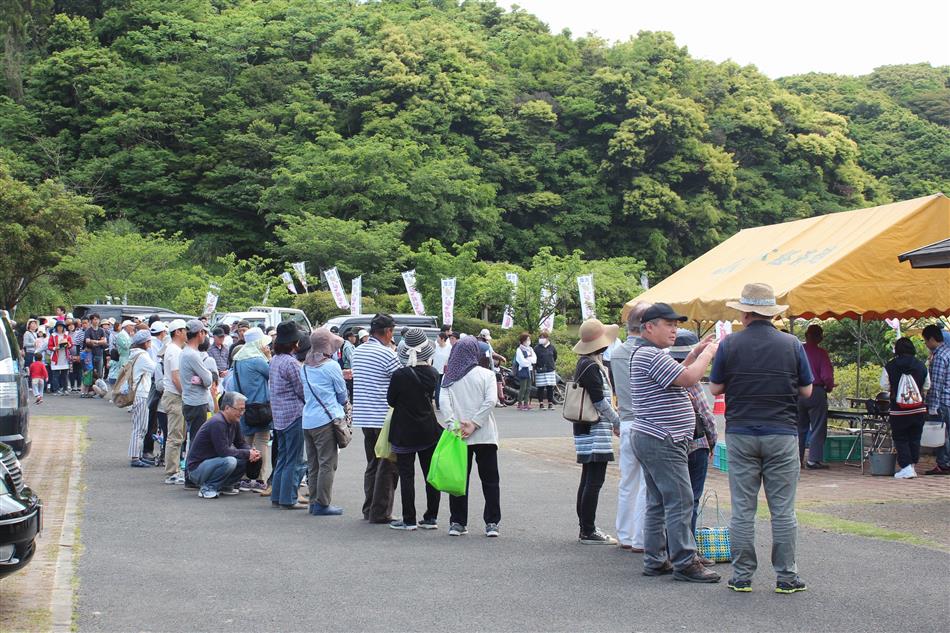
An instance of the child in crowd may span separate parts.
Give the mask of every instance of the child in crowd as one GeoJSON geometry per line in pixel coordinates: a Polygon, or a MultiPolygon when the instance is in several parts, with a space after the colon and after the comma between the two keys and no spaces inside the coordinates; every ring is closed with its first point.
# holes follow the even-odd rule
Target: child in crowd
{"type": "Polygon", "coordinates": [[[85,398],[94,397],[91,392],[91,388],[94,382],[94,377],[93,354],[90,350],[85,350],[80,353],[80,359],[82,371],[82,392],[80,397],[85,398]]]}
{"type": "Polygon", "coordinates": [[[35,404],[39,404],[43,402],[43,395],[45,390],[45,386],[49,379],[49,374],[41,354],[36,354],[29,366],[29,372],[31,380],[33,394],[35,397],[35,404]]]}

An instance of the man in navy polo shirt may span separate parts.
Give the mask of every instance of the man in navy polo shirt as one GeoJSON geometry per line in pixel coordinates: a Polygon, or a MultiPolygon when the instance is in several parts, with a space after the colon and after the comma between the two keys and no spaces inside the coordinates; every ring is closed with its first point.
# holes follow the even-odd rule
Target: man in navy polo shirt
{"type": "Polygon", "coordinates": [[[757,564],[754,540],[754,528],[759,490],[763,485],[771,514],[772,536],[772,563],[777,575],[776,593],[802,592],[807,588],[798,576],[795,555],[797,532],[795,501],[800,468],[797,425],[798,399],[811,396],[813,377],[802,344],[795,336],[777,331],[771,319],[785,311],[788,306],[777,305],[773,289],[768,284],[752,283],[743,288],[740,300],[726,302],[727,306],[739,311],[745,329],[724,339],[720,344],[710,375],[710,387],[713,395],[726,394],[726,430],[732,515],[730,533],[734,574],[728,585],[733,591],[748,592],[757,564]]]}

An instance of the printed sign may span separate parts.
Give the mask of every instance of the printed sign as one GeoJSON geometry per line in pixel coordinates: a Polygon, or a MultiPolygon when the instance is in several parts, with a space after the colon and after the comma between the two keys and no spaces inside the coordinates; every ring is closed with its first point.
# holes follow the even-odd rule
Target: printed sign
{"type": "MultiPolygon", "coordinates": [[[[514,324],[514,312],[510,303],[505,306],[501,327],[504,329],[511,329],[514,324]]],[[[517,273],[506,273],[506,280],[512,285],[511,292],[511,298],[514,299],[515,292],[519,281],[517,273]]]]}
{"type": "Polygon", "coordinates": [[[360,275],[351,281],[350,312],[351,315],[362,315],[361,302],[361,294],[362,276],[360,275]]]}
{"type": "Polygon", "coordinates": [[[546,286],[542,286],[541,290],[540,313],[540,330],[549,332],[553,331],[555,322],[555,317],[554,313],[557,302],[557,296],[546,286]]]}
{"type": "Polygon", "coordinates": [[[308,285],[306,278],[305,262],[299,262],[292,263],[292,266],[305,291],[305,292],[309,292],[308,285]]]}
{"type": "Polygon", "coordinates": [[[403,280],[415,315],[420,316],[425,315],[425,311],[421,295],[416,288],[415,271],[414,269],[402,273],[403,280]]]}
{"type": "Polygon", "coordinates": [[[350,304],[346,297],[337,268],[334,267],[324,272],[329,288],[338,308],[343,309],[349,308],[350,304]]]}
{"type": "Polygon", "coordinates": [[[287,287],[289,292],[293,294],[298,294],[296,289],[294,283],[293,279],[290,273],[285,271],[281,274],[281,278],[284,282],[287,287]]]}
{"type": "Polygon", "coordinates": [[[211,317],[215,311],[219,297],[217,293],[220,289],[220,287],[212,283],[209,290],[206,294],[205,304],[203,309],[202,316],[211,317]]]}
{"type": "Polygon", "coordinates": [[[577,277],[577,284],[578,284],[582,321],[595,317],[595,301],[593,281],[593,276],[589,274],[577,277]]]}
{"type": "Polygon", "coordinates": [[[441,279],[442,316],[444,325],[452,325],[454,316],[454,303],[456,284],[456,278],[441,279]]]}

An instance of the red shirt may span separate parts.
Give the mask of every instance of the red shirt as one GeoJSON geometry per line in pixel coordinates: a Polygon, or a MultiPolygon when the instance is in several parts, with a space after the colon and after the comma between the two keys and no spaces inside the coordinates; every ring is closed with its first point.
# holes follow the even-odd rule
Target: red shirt
{"type": "Polygon", "coordinates": [[[49,380],[48,372],[44,363],[40,361],[33,361],[29,367],[29,371],[31,379],[35,379],[40,378],[40,379],[49,380]]]}

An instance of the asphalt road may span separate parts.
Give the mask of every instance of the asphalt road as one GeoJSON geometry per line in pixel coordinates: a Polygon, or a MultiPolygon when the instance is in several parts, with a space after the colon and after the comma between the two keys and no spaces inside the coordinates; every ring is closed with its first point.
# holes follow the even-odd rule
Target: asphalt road
{"type": "MultiPolygon", "coordinates": [[[[163,486],[159,469],[131,469],[127,467],[128,414],[104,402],[52,397],[41,408],[42,414],[89,415],[77,607],[79,631],[299,631],[308,630],[675,631],[945,631],[950,614],[946,585],[950,556],[925,548],[801,529],[798,564],[810,591],[789,596],[773,594],[767,522],[759,525],[760,566],[752,594],[734,594],[721,585],[695,585],[641,576],[641,557],[614,548],[579,545],[573,503],[579,470],[508,451],[501,452],[502,508],[501,539],[486,539],[482,534],[480,491],[472,494],[468,537],[447,536],[448,506],[444,496],[439,531],[398,532],[360,521],[364,459],[358,443],[342,451],[333,500],[347,510],[343,517],[311,517],[304,512],[276,509],[254,494],[205,501],[179,486],[163,486]]],[[[506,436],[568,435],[567,425],[553,414],[504,412],[500,424],[506,436]]],[[[602,494],[599,524],[612,532],[616,494],[609,483],[602,494]]],[[[716,567],[728,579],[727,564],[716,567]]]]}

